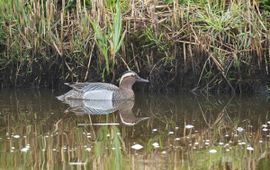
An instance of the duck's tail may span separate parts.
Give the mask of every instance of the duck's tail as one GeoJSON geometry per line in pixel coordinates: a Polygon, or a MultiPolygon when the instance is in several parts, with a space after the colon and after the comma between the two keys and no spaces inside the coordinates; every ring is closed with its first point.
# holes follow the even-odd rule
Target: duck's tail
{"type": "Polygon", "coordinates": [[[61,101],[64,101],[65,99],[65,95],[59,95],[61,96],[57,96],[56,98],[61,101]]]}

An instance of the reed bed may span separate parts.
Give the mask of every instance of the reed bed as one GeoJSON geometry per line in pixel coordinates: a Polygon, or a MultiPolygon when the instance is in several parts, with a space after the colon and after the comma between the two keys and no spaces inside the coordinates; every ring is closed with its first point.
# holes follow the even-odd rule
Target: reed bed
{"type": "Polygon", "coordinates": [[[268,1],[260,0],[256,1],[232,0],[223,1],[217,0],[169,0],[165,1],[151,0],[140,1],[136,0],[131,1],[115,0],[102,1],[96,0],[80,0],[76,1],[62,0],[15,0],[9,1],[1,0],[0,27],[0,80],[2,87],[15,86],[47,86],[55,88],[64,81],[89,81],[94,80],[99,81],[116,82],[123,71],[130,69],[149,77],[151,81],[151,89],[159,90],[170,87],[174,89],[185,87],[195,90],[207,91],[212,90],[239,92],[246,90],[252,90],[259,85],[265,85],[269,74],[269,21],[270,5],[268,1]]]}

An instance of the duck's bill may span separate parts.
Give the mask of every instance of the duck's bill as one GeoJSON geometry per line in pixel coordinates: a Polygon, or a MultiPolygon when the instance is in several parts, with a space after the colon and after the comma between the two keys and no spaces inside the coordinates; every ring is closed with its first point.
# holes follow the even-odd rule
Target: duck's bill
{"type": "Polygon", "coordinates": [[[144,79],[140,77],[138,77],[137,81],[140,82],[144,82],[148,83],[150,81],[148,79],[144,79]]]}

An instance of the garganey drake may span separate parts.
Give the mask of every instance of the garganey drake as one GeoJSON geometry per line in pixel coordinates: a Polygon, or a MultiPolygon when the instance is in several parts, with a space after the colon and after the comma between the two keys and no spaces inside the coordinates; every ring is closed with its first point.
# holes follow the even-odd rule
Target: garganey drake
{"type": "Polygon", "coordinates": [[[134,100],[134,93],[132,89],[133,84],[136,82],[150,82],[146,79],[144,79],[138,76],[138,74],[133,71],[126,71],[122,76],[119,83],[119,87],[116,86],[112,84],[106,83],[95,82],[93,83],[88,82],[71,84],[70,83],[66,83],[64,84],[72,88],[70,91],[62,95],[57,97],[59,100],[64,101],[70,99],[92,100],[134,100]]]}

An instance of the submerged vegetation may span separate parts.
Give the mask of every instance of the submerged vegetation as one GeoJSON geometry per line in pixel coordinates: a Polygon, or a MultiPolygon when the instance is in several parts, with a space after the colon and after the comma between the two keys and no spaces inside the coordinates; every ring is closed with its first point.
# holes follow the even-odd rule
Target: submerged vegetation
{"type": "Polygon", "coordinates": [[[226,1],[216,0],[147,0],[143,1],[137,0],[75,0],[10,0],[0,0],[0,81],[2,87],[15,86],[48,86],[54,88],[60,83],[67,81],[84,81],[88,80],[107,81],[116,81],[119,74],[128,69],[148,75],[151,81],[151,88],[160,90],[165,87],[179,88],[184,87],[205,91],[214,90],[237,92],[252,90],[261,85],[267,85],[269,70],[270,45],[269,41],[270,33],[270,6],[269,1],[261,0],[230,0],[226,1]]]}

